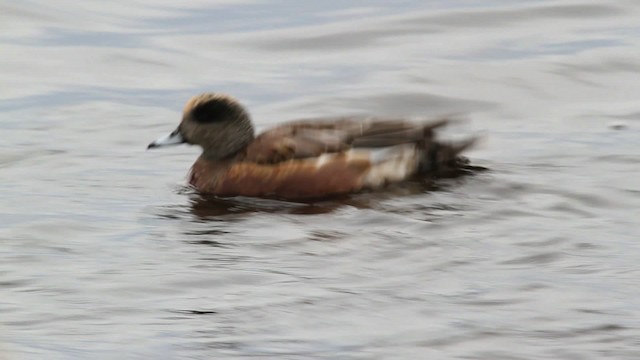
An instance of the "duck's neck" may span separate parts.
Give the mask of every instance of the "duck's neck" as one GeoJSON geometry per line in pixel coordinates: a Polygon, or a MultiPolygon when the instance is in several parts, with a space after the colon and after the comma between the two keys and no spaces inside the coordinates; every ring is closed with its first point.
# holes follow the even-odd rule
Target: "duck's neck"
{"type": "Polygon", "coordinates": [[[230,134],[226,137],[221,137],[208,142],[202,146],[203,150],[201,158],[211,161],[217,162],[222,161],[227,161],[230,159],[234,159],[245,152],[247,147],[254,139],[253,130],[241,132],[240,134],[230,134]]]}
{"type": "Polygon", "coordinates": [[[226,172],[235,160],[231,159],[206,158],[204,152],[195,162],[191,168],[189,176],[189,183],[198,189],[204,191],[207,189],[212,189],[216,187],[221,177],[223,177],[226,172]]]}
{"type": "Polygon", "coordinates": [[[246,151],[246,146],[232,152],[228,153],[222,156],[219,151],[210,151],[204,150],[198,159],[198,161],[205,161],[213,163],[226,163],[235,161],[241,159],[246,151]]]}

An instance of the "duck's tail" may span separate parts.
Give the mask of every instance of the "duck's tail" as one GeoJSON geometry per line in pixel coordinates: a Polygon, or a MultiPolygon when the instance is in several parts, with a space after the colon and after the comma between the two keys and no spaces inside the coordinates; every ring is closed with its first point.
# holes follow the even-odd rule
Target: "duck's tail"
{"type": "Polygon", "coordinates": [[[476,137],[472,137],[460,141],[452,142],[432,141],[425,145],[424,155],[419,165],[418,174],[431,177],[453,177],[467,173],[475,169],[475,167],[469,165],[469,160],[465,157],[460,155],[465,151],[468,150],[478,143],[480,138],[476,137]]]}

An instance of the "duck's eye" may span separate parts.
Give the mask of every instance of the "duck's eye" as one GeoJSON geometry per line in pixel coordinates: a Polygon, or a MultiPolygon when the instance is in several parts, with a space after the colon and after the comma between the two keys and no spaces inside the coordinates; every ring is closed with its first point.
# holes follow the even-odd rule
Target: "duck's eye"
{"type": "Polygon", "coordinates": [[[198,105],[192,110],[193,118],[196,122],[200,124],[221,122],[229,119],[233,117],[236,111],[233,107],[226,103],[221,101],[210,101],[198,105]]]}

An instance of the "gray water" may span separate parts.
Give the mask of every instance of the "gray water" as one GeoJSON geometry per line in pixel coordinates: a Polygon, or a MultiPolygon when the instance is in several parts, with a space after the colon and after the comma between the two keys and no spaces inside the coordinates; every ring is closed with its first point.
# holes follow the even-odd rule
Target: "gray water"
{"type": "Polygon", "coordinates": [[[637,224],[640,206],[640,7],[636,1],[398,1],[304,2],[292,1],[153,1],[149,0],[60,2],[0,1],[0,359],[640,359],[640,231],[637,224]],[[185,176],[199,149],[187,146],[146,152],[146,144],[176,127],[185,100],[202,91],[230,92],[248,106],[259,129],[295,118],[355,114],[412,117],[462,113],[470,122],[449,129],[449,136],[483,134],[484,144],[468,154],[473,163],[491,169],[473,176],[440,181],[435,188],[416,182],[378,192],[310,204],[202,197],[186,186],[185,176]]]}

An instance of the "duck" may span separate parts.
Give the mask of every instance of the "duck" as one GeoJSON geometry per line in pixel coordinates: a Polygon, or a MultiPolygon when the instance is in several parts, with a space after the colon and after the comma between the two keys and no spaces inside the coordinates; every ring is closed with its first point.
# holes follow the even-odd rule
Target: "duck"
{"type": "Polygon", "coordinates": [[[453,143],[437,139],[436,130],[451,122],[447,117],[428,121],[411,121],[404,119],[367,117],[361,118],[347,117],[308,119],[285,122],[256,135],[252,120],[246,108],[234,97],[222,93],[208,92],[190,98],[184,107],[181,122],[173,132],[150,143],[146,149],[152,149],[181,144],[199,145],[203,151],[191,168],[188,176],[189,184],[201,193],[224,197],[242,196],[294,200],[317,199],[379,189],[418,177],[433,177],[454,173],[468,165],[469,160],[459,155],[477,142],[475,137],[453,143]]]}

